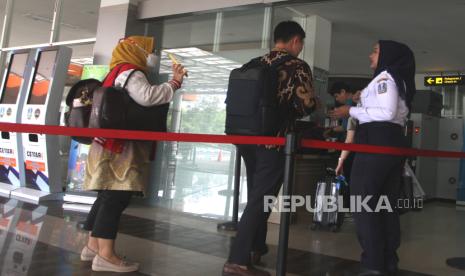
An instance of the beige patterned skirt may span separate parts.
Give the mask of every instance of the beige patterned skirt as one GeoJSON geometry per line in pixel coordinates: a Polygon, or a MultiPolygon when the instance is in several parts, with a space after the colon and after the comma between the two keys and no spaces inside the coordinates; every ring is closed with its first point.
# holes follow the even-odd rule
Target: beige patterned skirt
{"type": "Polygon", "coordinates": [[[136,141],[126,141],[123,153],[114,153],[104,148],[99,144],[95,142],[92,143],[86,165],[86,175],[84,185],[84,190],[115,190],[144,192],[149,179],[149,173],[150,155],[152,148],[152,142],[136,141]]]}

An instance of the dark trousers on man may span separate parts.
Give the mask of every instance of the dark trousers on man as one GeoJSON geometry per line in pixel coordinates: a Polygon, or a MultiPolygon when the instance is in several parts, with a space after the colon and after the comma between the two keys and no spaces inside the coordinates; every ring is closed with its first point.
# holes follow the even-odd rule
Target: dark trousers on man
{"type": "MultiPolygon", "coordinates": [[[[356,153],[353,165],[350,184],[352,196],[360,196],[362,200],[368,196],[373,196],[368,205],[374,212],[381,196],[387,198],[394,212],[383,210],[379,213],[363,211],[355,212],[354,216],[358,238],[363,250],[361,258],[362,266],[369,269],[383,271],[392,271],[396,269],[399,260],[396,252],[400,244],[400,224],[399,213],[396,209],[400,191],[404,157],[379,154],[356,153]]],[[[404,147],[401,125],[385,123],[361,124],[356,133],[356,143],[363,144],[404,147]]]]}
{"type": "Polygon", "coordinates": [[[85,230],[92,232],[91,236],[96,238],[109,239],[116,239],[120,219],[123,212],[129,204],[131,198],[134,192],[130,191],[122,191],[104,190],[98,192],[98,196],[91,209],[87,217],[84,227],[85,230]]]}
{"type": "Polygon", "coordinates": [[[248,194],[248,201],[239,223],[236,237],[232,245],[229,260],[230,263],[242,265],[248,265],[250,262],[251,251],[263,254],[267,252],[266,242],[267,228],[267,223],[271,210],[265,211],[264,208],[265,205],[264,196],[276,196],[282,183],[284,171],[284,156],[283,151],[275,148],[268,149],[263,146],[247,145],[239,145],[238,150],[245,163],[247,172],[248,194]]]}

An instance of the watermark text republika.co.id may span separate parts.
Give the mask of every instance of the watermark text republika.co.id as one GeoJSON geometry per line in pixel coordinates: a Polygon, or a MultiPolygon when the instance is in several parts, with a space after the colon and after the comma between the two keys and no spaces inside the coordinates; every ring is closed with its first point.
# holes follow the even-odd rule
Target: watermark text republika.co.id
{"type": "Polygon", "coordinates": [[[370,213],[387,212],[394,212],[395,210],[406,209],[419,209],[423,208],[423,199],[419,198],[410,199],[408,198],[402,198],[393,202],[389,200],[388,196],[380,196],[376,198],[373,196],[352,196],[348,197],[338,196],[316,196],[316,204],[313,203],[311,196],[303,196],[296,195],[292,196],[265,196],[264,201],[264,211],[268,212],[271,210],[279,212],[296,212],[297,208],[304,207],[307,211],[312,213],[317,212],[346,212],[355,213],[366,212],[370,213]],[[349,204],[344,203],[349,199],[349,204]]]}

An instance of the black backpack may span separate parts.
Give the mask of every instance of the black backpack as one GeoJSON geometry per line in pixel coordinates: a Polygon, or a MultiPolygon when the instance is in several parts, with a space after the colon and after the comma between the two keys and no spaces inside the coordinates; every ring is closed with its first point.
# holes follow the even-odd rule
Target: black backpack
{"type": "Polygon", "coordinates": [[[262,57],[255,58],[240,68],[232,70],[229,81],[226,100],[226,114],[225,133],[229,135],[247,135],[272,136],[276,135],[279,126],[277,124],[279,112],[277,95],[278,85],[278,73],[277,68],[282,64],[294,58],[294,57],[287,55],[276,61],[271,66],[261,61],[262,57]]]}
{"type": "MultiPolygon", "coordinates": [[[[71,89],[66,98],[66,103],[69,107],[69,111],[65,115],[65,124],[70,127],[120,129],[132,130],[155,131],[167,132],[167,116],[170,103],[148,107],[142,106],[136,103],[129,95],[125,88],[129,79],[137,70],[133,70],[128,77],[123,87],[106,87],[102,87],[102,82],[94,79],[83,80],[75,84],[71,89]]],[[[93,137],[71,137],[78,142],[85,144],[92,144],[93,137]]]]}
{"type": "Polygon", "coordinates": [[[92,108],[89,120],[89,127],[93,128],[114,129],[153,131],[159,131],[164,132],[168,129],[166,125],[169,108],[169,103],[147,107],[139,105],[129,95],[126,89],[129,80],[133,74],[140,70],[133,70],[128,76],[122,88],[114,86],[110,87],[98,87],[93,93],[93,101],[92,108]]]}

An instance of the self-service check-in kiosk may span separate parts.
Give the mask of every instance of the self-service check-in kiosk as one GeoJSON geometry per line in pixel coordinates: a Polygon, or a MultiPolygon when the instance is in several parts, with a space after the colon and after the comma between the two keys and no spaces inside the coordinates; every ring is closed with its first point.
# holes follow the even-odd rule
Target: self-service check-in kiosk
{"type": "MultiPolygon", "coordinates": [[[[59,111],[72,52],[69,47],[50,47],[38,49],[35,55],[35,63],[29,82],[24,105],[22,112],[21,123],[25,124],[46,125],[59,125],[59,111]]],[[[25,172],[25,187],[20,188],[11,192],[11,197],[34,203],[44,200],[60,199],[62,197],[63,183],[63,172],[61,168],[59,153],[59,144],[57,136],[31,133],[22,133],[23,153],[25,172]]]]}
{"type": "MultiPolygon", "coordinates": [[[[11,51],[8,58],[7,66],[1,87],[0,106],[0,122],[9,123],[20,123],[22,110],[27,89],[27,83],[30,78],[33,66],[36,50],[11,51]]],[[[2,131],[0,139],[0,196],[10,197],[11,191],[19,188],[25,184],[25,174],[22,149],[22,144],[21,135],[18,133],[2,131]]]]}

